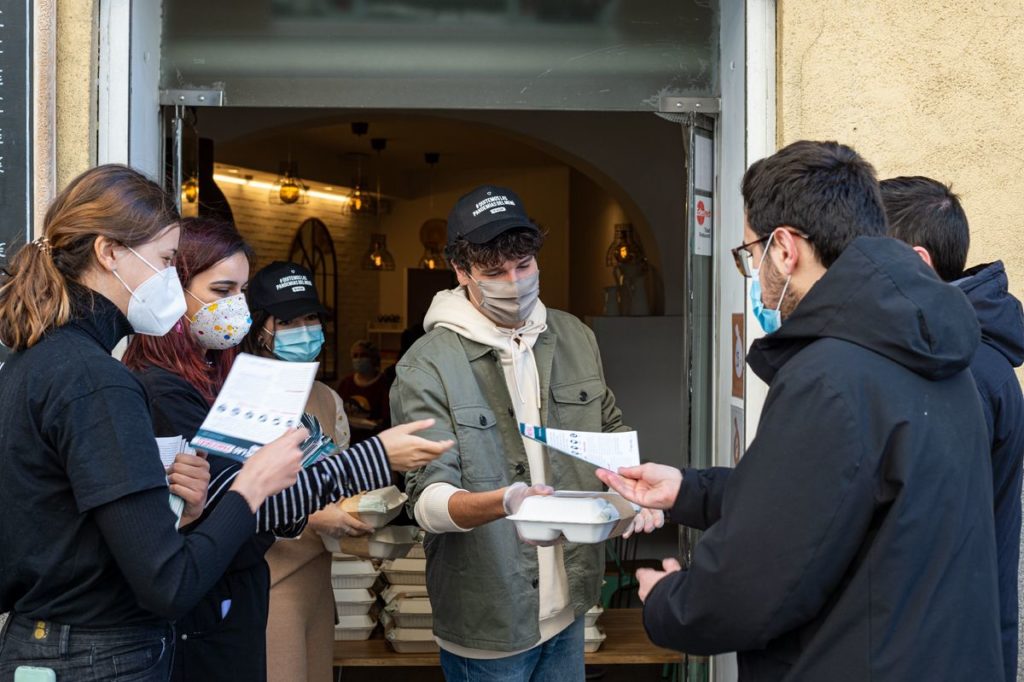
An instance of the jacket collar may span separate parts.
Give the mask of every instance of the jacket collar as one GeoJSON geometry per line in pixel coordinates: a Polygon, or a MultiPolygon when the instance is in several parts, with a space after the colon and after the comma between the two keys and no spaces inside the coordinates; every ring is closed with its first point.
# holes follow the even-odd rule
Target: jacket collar
{"type": "MultiPolygon", "coordinates": [[[[541,332],[534,347],[534,353],[538,371],[541,395],[540,414],[546,419],[550,383],[554,356],[557,343],[557,335],[549,328],[541,332]]],[[[497,358],[497,351],[491,346],[474,341],[458,334],[469,361],[473,362],[487,355],[497,358]]]]}
{"type": "Polygon", "coordinates": [[[69,324],[81,330],[96,341],[107,353],[111,352],[121,339],[133,333],[133,329],[124,314],[120,312],[116,305],[104,296],[83,286],[75,284],[70,287],[70,294],[72,309],[72,318],[69,324]]]}

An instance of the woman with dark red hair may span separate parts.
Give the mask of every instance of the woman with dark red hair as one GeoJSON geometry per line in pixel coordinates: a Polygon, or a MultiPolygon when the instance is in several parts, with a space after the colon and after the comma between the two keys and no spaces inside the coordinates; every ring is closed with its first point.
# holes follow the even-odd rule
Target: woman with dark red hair
{"type": "MultiPolygon", "coordinates": [[[[434,443],[411,434],[430,425],[416,421],[317,462],[299,473],[297,484],[268,499],[257,512],[257,531],[241,549],[223,577],[185,618],[176,622],[177,638],[172,680],[244,680],[258,682],[266,679],[265,635],[268,609],[269,571],[264,555],[277,537],[296,537],[303,531],[308,515],[345,496],[391,484],[390,469],[404,470],[423,465],[450,447],[450,443],[434,443]]],[[[249,277],[251,251],[233,225],[209,219],[183,219],[175,264],[187,299],[187,312],[165,338],[134,336],[123,359],[133,369],[145,387],[157,436],[181,436],[190,440],[201,425],[230,368],[238,346],[252,322],[242,289],[249,277]]],[[[205,515],[215,508],[241,467],[231,459],[210,455],[210,486],[205,515]]]]}

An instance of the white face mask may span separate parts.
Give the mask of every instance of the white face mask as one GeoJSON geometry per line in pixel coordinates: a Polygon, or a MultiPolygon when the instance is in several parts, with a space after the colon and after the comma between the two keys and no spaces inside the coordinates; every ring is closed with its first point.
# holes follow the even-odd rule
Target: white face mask
{"type": "Polygon", "coordinates": [[[131,295],[126,316],[134,331],[140,334],[155,336],[164,336],[186,312],[187,307],[182,286],[173,266],[160,271],[130,247],[125,247],[155,272],[134,290],[129,287],[115,270],[113,274],[131,295]]]}
{"type": "Polygon", "coordinates": [[[250,312],[244,294],[222,298],[207,304],[190,292],[185,292],[203,305],[190,320],[190,332],[202,348],[213,350],[224,350],[239,345],[249,330],[252,322],[250,312]]]}

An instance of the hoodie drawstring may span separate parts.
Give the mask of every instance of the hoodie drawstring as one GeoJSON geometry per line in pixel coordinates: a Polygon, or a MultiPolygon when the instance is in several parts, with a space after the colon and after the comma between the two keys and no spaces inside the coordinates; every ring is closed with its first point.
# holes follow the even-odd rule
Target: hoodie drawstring
{"type": "Polygon", "coordinates": [[[531,364],[534,374],[537,405],[541,404],[540,378],[535,355],[532,345],[522,338],[524,334],[539,334],[547,330],[547,325],[528,321],[518,329],[510,329],[499,327],[495,327],[500,334],[508,336],[512,362],[512,375],[517,395],[521,404],[525,404],[527,400],[523,394],[519,379],[519,370],[517,362],[517,358],[520,352],[520,348],[525,347],[531,358],[531,364]]]}

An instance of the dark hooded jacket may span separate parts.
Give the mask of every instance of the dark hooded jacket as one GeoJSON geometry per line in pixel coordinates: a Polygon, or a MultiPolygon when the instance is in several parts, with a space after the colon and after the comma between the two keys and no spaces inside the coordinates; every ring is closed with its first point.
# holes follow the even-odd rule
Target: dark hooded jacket
{"type": "Polygon", "coordinates": [[[1024,364],[1024,315],[1020,301],[1009,293],[1007,277],[1001,261],[968,269],[963,278],[955,283],[966,295],[974,309],[981,328],[982,340],[969,366],[978,388],[988,429],[991,457],[1004,665],[1007,680],[1016,680],[1018,645],[1018,565],[1021,525],[1022,459],[1024,455],[1024,394],[1013,369],[1024,364]]]}
{"type": "Polygon", "coordinates": [[[747,363],[770,386],[755,439],[735,469],[686,471],[672,519],[706,530],[686,570],[668,575],[653,588],[644,607],[644,624],[653,643],[699,655],[737,651],[740,679],[844,682],[970,679],[1002,681],[991,475],[983,413],[975,385],[967,368],[980,340],[979,328],[966,297],[955,287],[941,282],[908,246],[887,238],[860,237],[851,244],[806,295],[779,331],[753,343],[747,363]]]}

